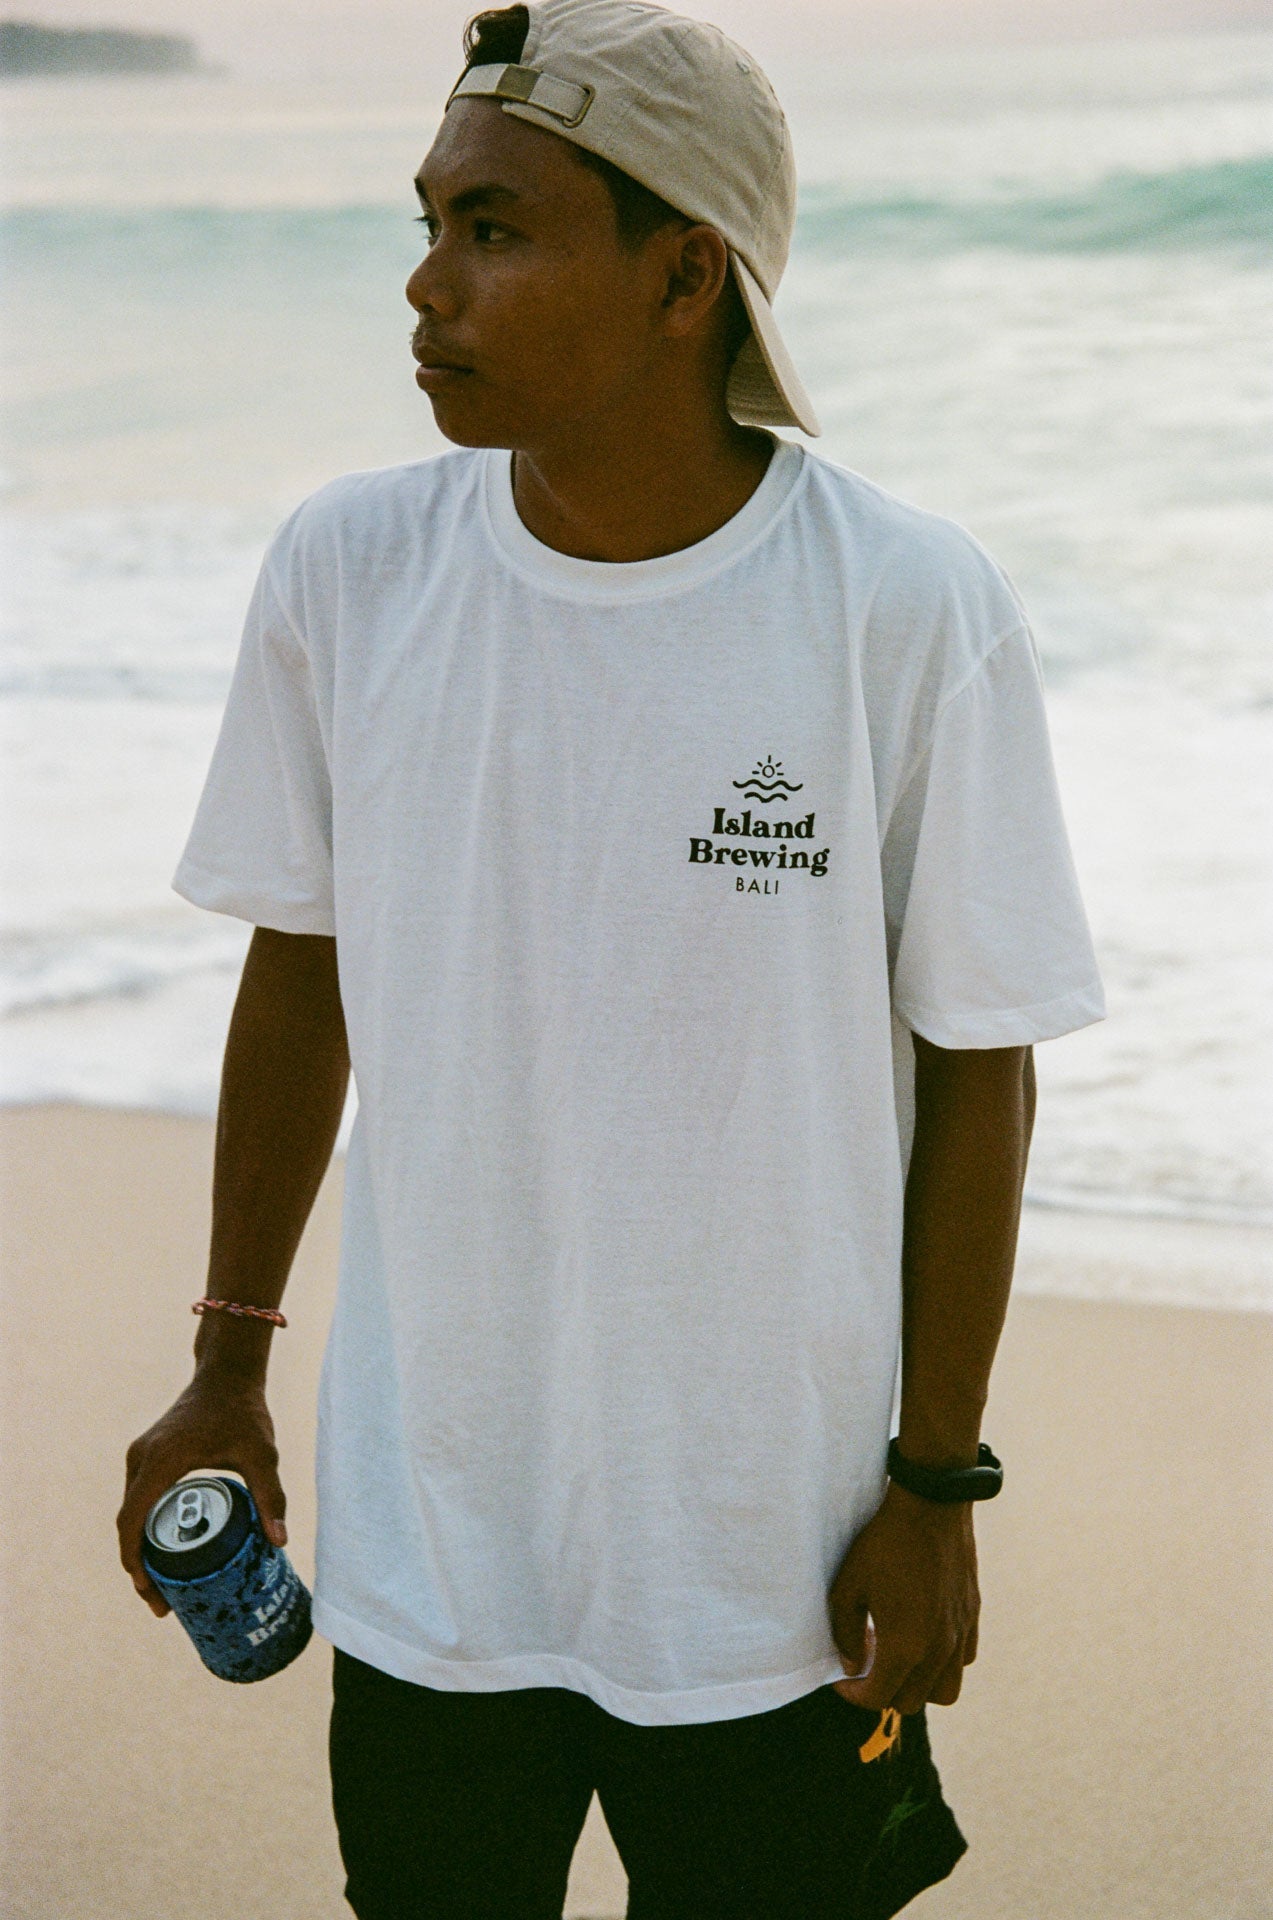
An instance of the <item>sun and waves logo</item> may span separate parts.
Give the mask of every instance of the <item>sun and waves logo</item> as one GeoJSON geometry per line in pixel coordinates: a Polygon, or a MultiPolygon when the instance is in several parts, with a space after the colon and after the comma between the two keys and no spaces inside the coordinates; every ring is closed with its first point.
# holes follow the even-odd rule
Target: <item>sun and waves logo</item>
{"type": "Polygon", "coordinates": [[[782,762],[767,757],[759,763],[746,781],[735,781],[731,784],[746,797],[766,804],[775,799],[785,799],[802,789],[803,783],[791,783],[782,776],[782,762]]]}
{"type": "Polygon", "coordinates": [[[777,894],[783,877],[797,872],[812,878],[826,876],[830,848],[814,850],[811,844],[817,819],[813,810],[798,818],[781,817],[776,809],[791,805],[796,795],[803,792],[804,783],[787,777],[782,763],[770,754],[758,761],[748,778],[730,782],[737,794],[753,804],[736,813],[721,805],[714,809],[710,834],[690,837],[688,859],[693,865],[747,869],[734,876],[736,893],[777,894]]]}

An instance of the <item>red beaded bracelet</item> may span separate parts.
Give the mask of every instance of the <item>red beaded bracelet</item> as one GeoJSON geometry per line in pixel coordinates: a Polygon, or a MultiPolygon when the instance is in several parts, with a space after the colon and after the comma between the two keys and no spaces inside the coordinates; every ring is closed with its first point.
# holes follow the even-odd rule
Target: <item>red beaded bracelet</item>
{"type": "Polygon", "coordinates": [[[192,1312],[198,1315],[215,1310],[223,1310],[234,1316],[259,1318],[284,1329],[287,1325],[286,1317],[278,1310],[253,1306],[232,1301],[216,1299],[205,1296],[192,1304],[192,1312]]]}

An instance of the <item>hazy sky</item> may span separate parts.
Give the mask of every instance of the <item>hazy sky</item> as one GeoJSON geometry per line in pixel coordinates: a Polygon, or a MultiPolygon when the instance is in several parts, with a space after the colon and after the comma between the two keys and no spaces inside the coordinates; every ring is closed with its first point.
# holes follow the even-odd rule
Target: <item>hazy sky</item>
{"type": "MultiPolygon", "coordinates": [[[[177,0],[40,0],[20,9],[21,17],[68,25],[114,24],[188,33],[208,56],[241,74],[402,75],[415,66],[455,65],[463,22],[478,0],[283,0],[177,0]]],[[[821,59],[850,56],[855,47],[977,39],[1022,41],[1164,31],[1268,26],[1273,19],[1270,0],[780,0],[682,0],[683,10],[709,17],[775,67],[788,67],[804,48],[821,59]]]]}

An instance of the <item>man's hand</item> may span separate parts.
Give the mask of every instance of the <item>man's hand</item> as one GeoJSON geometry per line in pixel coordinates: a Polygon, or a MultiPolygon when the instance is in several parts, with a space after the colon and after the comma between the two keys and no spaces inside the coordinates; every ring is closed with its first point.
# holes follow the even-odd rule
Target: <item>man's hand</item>
{"type": "Polygon", "coordinates": [[[121,1560],[137,1591],[158,1618],[172,1610],[147,1575],[140,1555],[145,1517],[156,1500],[182,1475],[198,1469],[231,1469],[246,1481],[268,1537],[279,1547],[286,1543],[286,1498],[280,1481],[273,1425],[262,1385],[244,1376],[198,1371],[185,1391],[161,1418],[129,1447],[126,1458],[126,1491],[117,1519],[121,1560]]]}
{"type": "Polygon", "coordinates": [[[925,1703],[953,1704],[960,1692],[964,1666],[975,1659],[980,1605],[971,1503],[944,1505],[919,1498],[891,1481],[883,1503],[846,1552],[829,1594],[832,1635],[850,1673],[860,1673],[868,1661],[867,1614],[875,1624],[874,1662],[865,1678],[833,1683],[846,1700],[876,1711],[891,1707],[904,1714],[917,1713],[925,1703]]]}

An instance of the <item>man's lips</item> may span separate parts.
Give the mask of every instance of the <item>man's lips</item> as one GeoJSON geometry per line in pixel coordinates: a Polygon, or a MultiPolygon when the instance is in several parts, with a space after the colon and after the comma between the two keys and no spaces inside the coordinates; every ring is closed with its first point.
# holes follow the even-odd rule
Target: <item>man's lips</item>
{"type": "Polygon", "coordinates": [[[421,385],[435,380],[440,384],[451,378],[456,378],[472,373],[472,368],[455,360],[430,344],[412,336],[412,353],[418,364],[417,379],[421,385]]]}
{"type": "Polygon", "coordinates": [[[417,386],[429,394],[439,393],[456,387],[472,375],[472,370],[443,364],[421,363],[417,368],[415,378],[417,386]]]}

